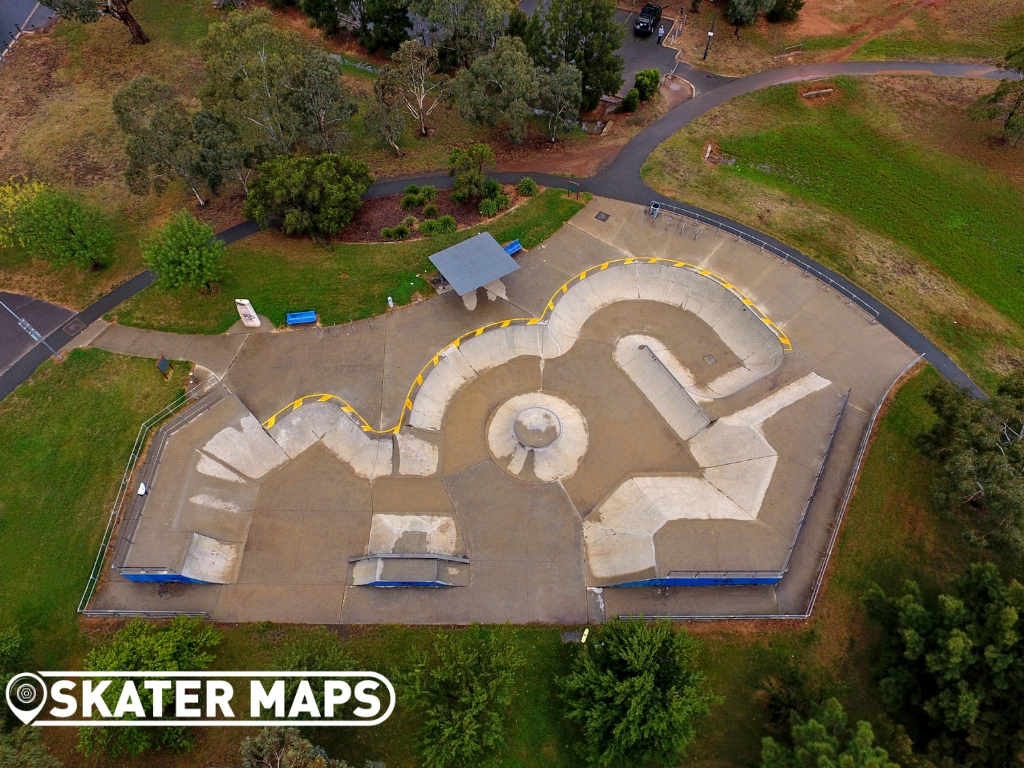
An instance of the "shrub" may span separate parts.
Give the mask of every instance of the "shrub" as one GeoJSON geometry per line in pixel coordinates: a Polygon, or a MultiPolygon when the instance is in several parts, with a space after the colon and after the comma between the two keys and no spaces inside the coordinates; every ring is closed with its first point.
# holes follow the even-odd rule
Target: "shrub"
{"type": "Polygon", "coordinates": [[[263,163],[260,167],[260,175],[251,185],[243,210],[246,216],[254,219],[263,227],[267,226],[270,218],[282,218],[282,229],[286,234],[328,236],[336,233],[349,222],[362,203],[362,195],[373,181],[366,164],[335,154],[323,154],[315,157],[282,156],[263,163]]]}
{"type": "MultiPolygon", "coordinates": [[[[130,622],[107,643],[90,651],[85,660],[84,669],[95,671],[121,671],[132,672],[174,670],[204,670],[215,657],[208,651],[222,640],[222,633],[198,619],[180,617],[165,625],[156,625],[137,619],[130,622]]],[[[125,753],[133,758],[150,748],[185,749],[191,747],[193,739],[183,727],[161,727],[157,728],[128,727],[124,728],[80,728],[80,749],[88,755],[104,753],[114,758],[125,753]]],[[[118,702],[124,685],[124,678],[114,681],[102,696],[112,711],[118,702]]],[[[139,686],[138,696],[147,712],[153,708],[153,692],[139,686]]],[[[175,706],[173,692],[163,692],[164,711],[173,711],[175,706]]]]}
{"type": "Polygon", "coordinates": [[[774,5],[766,14],[766,19],[770,22],[784,22],[795,21],[800,11],[804,5],[804,0],[776,0],[774,5]]]}
{"type": "Polygon", "coordinates": [[[492,217],[496,215],[498,211],[498,204],[496,200],[488,198],[486,198],[480,202],[478,209],[481,215],[488,217],[492,217]]]}
{"type": "Polygon", "coordinates": [[[503,192],[500,192],[494,199],[498,211],[503,211],[509,209],[511,206],[511,201],[509,196],[503,192]]]}
{"type": "Polygon", "coordinates": [[[380,231],[380,236],[382,240],[393,240],[393,229],[390,227],[383,227],[380,231]]]}
{"type": "Polygon", "coordinates": [[[538,193],[538,186],[532,178],[528,177],[523,177],[516,186],[516,193],[525,197],[532,197],[538,193]]]}
{"type": "Polygon", "coordinates": [[[638,89],[634,87],[630,89],[622,100],[620,105],[620,109],[625,112],[634,112],[638,109],[640,102],[640,97],[638,89]]]}
{"type": "Polygon", "coordinates": [[[456,232],[458,228],[458,224],[455,218],[450,215],[444,215],[438,220],[439,232],[441,234],[450,234],[456,232]]]}
{"type": "Polygon", "coordinates": [[[46,187],[40,182],[31,182],[23,178],[19,181],[13,177],[0,186],[0,248],[8,248],[19,244],[16,234],[16,216],[18,208],[26,204],[46,187]]]}
{"type": "Polygon", "coordinates": [[[427,238],[441,233],[440,222],[434,219],[427,219],[419,224],[419,233],[427,238]]]}
{"type": "Polygon", "coordinates": [[[145,264],[158,276],[158,283],[165,289],[178,289],[187,285],[197,287],[207,286],[220,276],[220,263],[226,249],[225,243],[214,237],[213,227],[198,221],[189,211],[183,210],[175,214],[167,224],[156,232],[153,237],[142,245],[142,253],[145,264]]]}
{"type": "Polygon", "coordinates": [[[404,193],[407,195],[416,195],[420,194],[421,190],[418,186],[414,184],[410,184],[405,188],[404,193]]]}
{"type": "Polygon", "coordinates": [[[439,212],[439,208],[436,204],[432,203],[428,203],[423,209],[423,213],[426,219],[436,219],[439,212]]]}
{"type": "Polygon", "coordinates": [[[680,756],[692,741],[714,698],[708,690],[698,662],[700,643],[682,630],[677,631],[668,621],[649,625],[641,620],[616,620],[600,626],[575,658],[571,674],[559,680],[568,718],[581,726],[584,736],[577,749],[587,766],[678,764],[680,756]]]}
{"type": "Polygon", "coordinates": [[[425,202],[429,202],[434,201],[437,196],[437,188],[433,185],[425,185],[420,188],[419,192],[425,202]]]}
{"type": "Polygon", "coordinates": [[[392,239],[397,240],[406,240],[411,234],[411,230],[405,223],[401,223],[392,227],[392,239]]]}
{"type": "Polygon", "coordinates": [[[410,231],[415,231],[420,221],[414,216],[408,216],[403,222],[404,225],[409,228],[410,231]]]}
{"type": "Polygon", "coordinates": [[[417,193],[412,193],[406,192],[403,196],[399,206],[404,210],[409,211],[417,208],[423,204],[423,199],[421,195],[417,193]]]}
{"type": "MultiPolygon", "coordinates": [[[[661,79],[660,71],[656,69],[648,69],[637,72],[635,79],[635,88],[638,92],[640,101],[648,101],[657,93],[661,79]]],[[[778,0],[784,2],[787,0],[778,0]]]]}
{"type": "Polygon", "coordinates": [[[502,186],[500,182],[494,179],[489,179],[484,183],[482,193],[484,198],[492,199],[497,197],[502,191],[502,186]]]}
{"type": "Polygon", "coordinates": [[[66,192],[44,188],[17,209],[15,233],[20,243],[30,255],[47,260],[55,267],[60,268],[70,263],[82,268],[97,268],[106,262],[114,247],[114,234],[98,209],[86,206],[66,192]]]}
{"type": "Polygon", "coordinates": [[[505,744],[505,731],[509,722],[510,708],[518,677],[525,661],[515,642],[515,630],[508,626],[485,628],[474,625],[468,629],[438,634],[429,656],[420,659],[409,675],[406,687],[410,707],[423,718],[417,741],[421,744],[421,763],[426,768],[443,768],[447,766],[485,766],[495,764],[505,744]]]}
{"type": "Polygon", "coordinates": [[[471,199],[482,195],[486,178],[483,168],[486,164],[493,163],[494,157],[492,150],[485,144],[474,144],[465,149],[456,148],[450,153],[448,173],[454,180],[454,190],[452,196],[457,202],[467,202],[471,199]]]}

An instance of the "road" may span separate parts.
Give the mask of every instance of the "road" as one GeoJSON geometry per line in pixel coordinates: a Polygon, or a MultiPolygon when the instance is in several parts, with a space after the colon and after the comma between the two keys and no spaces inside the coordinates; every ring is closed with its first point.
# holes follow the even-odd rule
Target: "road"
{"type": "Polygon", "coordinates": [[[53,16],[53,12],[48,8],[39,4],[34,0],[0,0],[0,53],[3,53],[12,42],[20,29],[34,29],[42,26],[53,16]]]}
{"type": "MultiPolygon", "coordinates": [[[[988,66],[926,62],[839,62],[775,69],[742,78],[705,77],[705,72],[682,64],[676,73],[692,79],[698,95],[675,108],[631,139],[608,168],[597,176],[575,179],[581,189],[602,196],[643,205],[656,201],[674,205],[715,224],[727,227],[749,242],[768,244],[794,262],[828,277],[877,313],[879,322],[930,362],[947,379],[980,397],[985,394],[950,358],[921,333],[878,299],[845,278],[782,242],[728,218],[669,199],[647,186],[640,177],[640,169],[647,158],[662,142],[700,116],[735,97],[772,86],[840,75],[863,76],[888,74],[997,79],[1021,76],[988,66]]],[[[147,270],[107,295],[76,317],[87,324],[150,284],[154,278],[147,270]]],[[[42,345],[36,345],[0,375],[0,401],[26,379],[49,354],[42,345]]],[[[451,179],[440,170],[415,176],[384,180],[371,186],[363,197],[380,197],[401,192],[411,180],[444,188],[451,187],[451,179]]],[[[220,233],[216,236],[228,244],[259,232],[259,227],[250,220],[220,233]]],[[[530,176],[543,185],[561,187],[569,180],[541,172],[529,172],[530,176]]],[[[55,349],[69,342],[72,334],[57,328],[47,339],[55,349]]],[[[505,183],[515,183],[525,172],[491,174],[505,183]]]]}

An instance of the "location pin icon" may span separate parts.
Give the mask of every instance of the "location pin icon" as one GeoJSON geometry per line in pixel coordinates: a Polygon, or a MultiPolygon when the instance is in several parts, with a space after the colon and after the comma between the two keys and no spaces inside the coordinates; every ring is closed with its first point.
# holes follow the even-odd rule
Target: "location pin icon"
{"type": "Polygon", "coordinates": [[[14,715],[24,724],[29,724],[39,713],[45,705],[47,698],[47,689],[43,680],[38,676],[32,673],[22,673],[11,678],[6,687],[6,699],[8,706],[14,715]]]}

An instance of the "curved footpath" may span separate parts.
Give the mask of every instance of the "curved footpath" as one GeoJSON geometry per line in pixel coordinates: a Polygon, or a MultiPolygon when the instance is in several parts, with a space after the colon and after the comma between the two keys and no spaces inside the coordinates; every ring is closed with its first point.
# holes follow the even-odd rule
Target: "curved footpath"
{"type": "MultiPolygon", "coordinates": [[[[646,185],[639,174],[643,164],[661,143],[702,115],[736,97],[773,86],[834,76],[901,75],[1001,79],[1009,77],[1020,79],[1022,75],[983,65],[918,62],[867,61],[816,64],[770,70],[741,78],[724,78],[680,62],[675,73],[691,81],[697,94],[656,121],[627,142],[610,166],[597,176],[574,179],[581,190],[605,197],[643,205],[658,201],[699,216],[717,226],[727,227],[740,237],[758,245],[765,243],[802,267],[823,274],[877,313],[879,322],[927,360],[947,379],[983,398],[982,390],[938,347],[886,305],[850,281],[788,245],[726,217],[667,198],[646,185]]],[[[77,316],[85,326],[153,282],[153,274],[146,271],[108,293],[77,316]]],[[[28,378],[50,353],[39,343],[0,377],[0,401],[28,378]]],[[[364,197],[373,198],[399,193],[412,181],[450,188],[452,179],[440,172],[384,180],[371,186],[364,197]]],[[[260,231],[255,222],[247,221],[216,234],[228,245],[260,231]]],[[[528,174],[544,186],[563,187],[569,178],[542,173],[528,174]]],[[[57,350],[73,338],[61,328],[46,339],[57,350]]],[[[505,183],[514,183],[527,172],[490,174],[505,183]]]]}

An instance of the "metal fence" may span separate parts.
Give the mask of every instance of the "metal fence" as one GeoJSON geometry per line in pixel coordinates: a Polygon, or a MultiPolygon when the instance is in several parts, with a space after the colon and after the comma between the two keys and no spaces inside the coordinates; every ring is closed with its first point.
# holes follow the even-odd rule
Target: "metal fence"
{"type": "Polygon", "coordinates": [[[843,497],[839,505],[835,521],[832,525],[827,545],[823,551],[810,596],[804,613],[794,614],[753,614],[743,615],[735,614],[713,615],[704,614],[684,615],[619,615],[621,619],[640,618],[649,620],[698,621],[776,620],[806,620],[811,616],[822,585],[841,526],[863,464],[869,442],[882,407],[886,404],[893,389],[913,367],[917,365],[925,356],[920,355],[905,368],[893,381],[874,409],[862,437],[843,497]]]}
{"type": "MultiPolygon", "coordinates": [[[[728,234],[770,253],[798,267],[806,273],[816,278],[855,304],[873,318],[878,318],[879,312],[853,292],[814,266],[797,259],[783,249],[767,241],[725,223],[693,211],[669,204],[654,201],[646,208],[646,215],[651,224],[655,225],[662,212],[668,211],[672,216],[689,219],[699,225],[713,227],[723,235],[728,234]]],[[[695,233],[695,237],[700,234],[699,228],[695,233]]],[[[671,226],[671,218],[665,228],[671,226]]]]}
{"type": "MultiPolygon", "coordinates": [[[[103,612],[89,611],[87,607],[99,583],[114,532],[126,512],[134,512],[134,518],[126,528],[133,532],[145,498],[134,495],[139,482],[149,482],[154,474],[167,434],[201,410],[210,406],[211,396],[218,395],[222,396],[226,391],[218,377],[212,376],[188,390],[156,414],[145,421],[139,429],[115,498],[86,587],[77,609],[78,613],[85,615],[107,614],[103,612]],[[173,415],[172,420],[160,428],[159,435],[161,439],[154,442],[142,473],[139,467],[139,460],[145,448],[150,431],[173,415]]],[[[118,544],[123,544],[125,528],[124,526],[118,544]]],[[[115,548],[115,561],[120,552],[115,548]]]]}

